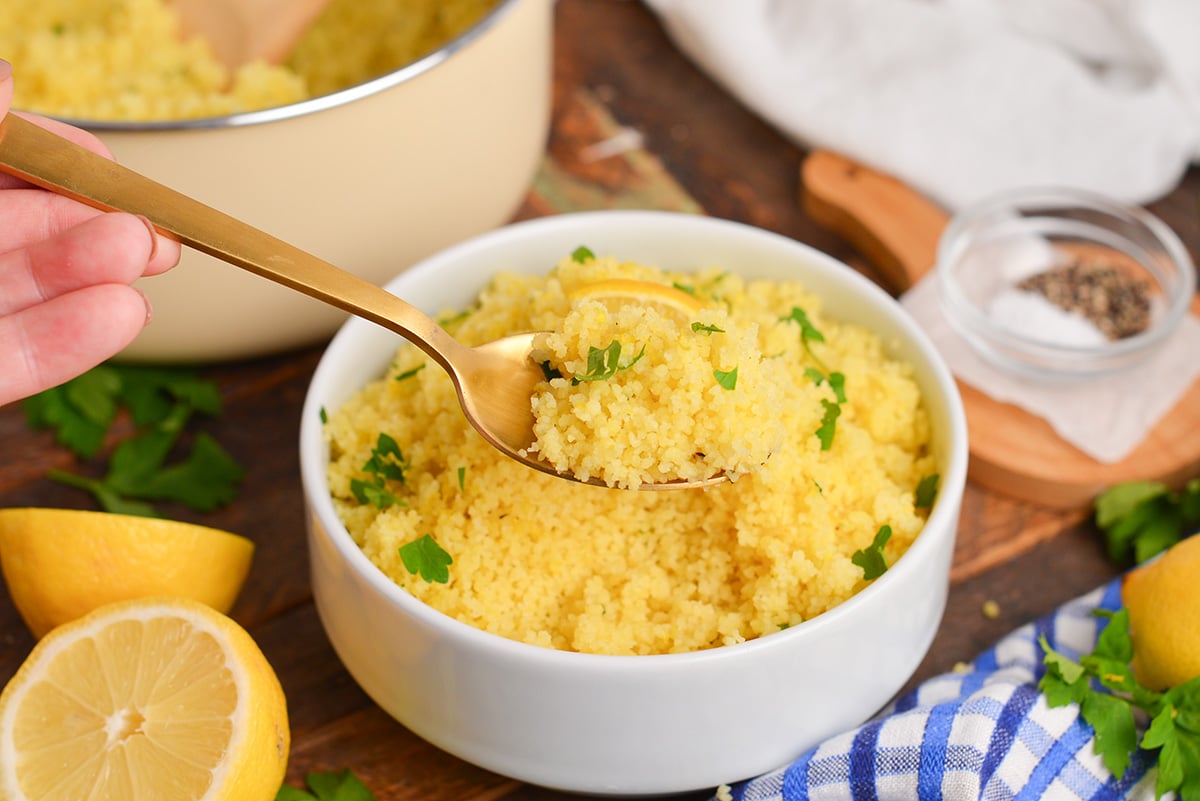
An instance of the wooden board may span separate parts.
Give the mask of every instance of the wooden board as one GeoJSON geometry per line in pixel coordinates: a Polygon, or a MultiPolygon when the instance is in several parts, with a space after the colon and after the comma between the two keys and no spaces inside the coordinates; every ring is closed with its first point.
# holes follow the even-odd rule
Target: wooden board
{"type": "MultiPolygon", "coordinates": [[[[1045,420],[1013,405],[999,402],[960,380],[969,429],[972,480],[991,489],[1030,502],[1061,509],[1088,507],[1103,488],[1127,480],[1148,479],[1177,484],[1200,472],[1200,383],[1197,379],[1181,401],[1149,433],[1144,440],[1127,458],[1115,463],[1100,463],[1059,437],[1045,420]]],[[[899,181],[829,152],[815,151],[802,164],[802,201],[806,213],[850,242],[869,259],[896,292],[906,291],[934,265],[938,240],[949,219],[946,212],[899,181]]],[[[1193,314],[1200,314],[1200,296],[1192,303],[1193,314]]]]}

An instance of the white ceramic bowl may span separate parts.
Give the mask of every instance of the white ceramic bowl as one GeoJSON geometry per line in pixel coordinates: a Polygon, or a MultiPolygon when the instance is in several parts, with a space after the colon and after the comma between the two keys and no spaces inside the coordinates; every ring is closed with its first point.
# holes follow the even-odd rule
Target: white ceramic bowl
{"type": "Polygon", "coordinates": [[[597,212],[557,216],[509,226],[451,248],[411,269],[390,284],[388,289],[430,313],[467,305],[496,271],[544,272],[577,246],[673,269],[718,265],[755,277],[799,280],[824,298],[828,315],[869,327],[914,367],[934,424],[934,444],[941,477],[940,492],[926,527],[906,554],[861,593],[827,613],[764,639],[696,653],[654,656],[602,656],[554,651],[512,641],[464,625],[412,598],[375,567],[357,547],[334,513],[325,476],[328,455],[321,436],[320,410],[337,408],[355,389],[380,376],[401,340],[370,323],[354,319],[337,334],[316,371],[306,400],[301,429],[301,464],[308,509],[311,576],[316,606],[331,642],[351,675],[384,710],[432,744],[477,765],[520,780],[563,790],[606,795],[666,794],[708,788],[778,768],[827,736],[852,728],[880,709],[908,680],[928,649],[944,611],[951,558],[967,467],[966,423],[956,385],[932,346],[894,300],[850,268],[793,240],[736,223],[699,216],[658,212],[597,212]]]}
{"type": "MultiPolygon", "coordinates": [[[[296,104],[233,116],[168,123],[110,123],[70,120],[96,133],[124,165],[374,282],[382,284],[413,263],[449,245],[507,222],[523,200],[542,156],[549,127],[553,0],[501,0],[496,9],[463,34],[420,60],[361,85],[296,104]]],[[[121,354],[126,360],[203,362],[259,356],[314,343],[329,337],[346,318],[342,312],[187,248],[179,266],[170,273],[138,282],[156,309],[153,323],[121,354]]]]}

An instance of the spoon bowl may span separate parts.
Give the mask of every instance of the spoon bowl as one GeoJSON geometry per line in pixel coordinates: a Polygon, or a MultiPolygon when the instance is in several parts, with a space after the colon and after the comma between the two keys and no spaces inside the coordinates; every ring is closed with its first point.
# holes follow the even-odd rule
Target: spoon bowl
{"type": "MultiPolygon", "coordinates": [[[[525,452],[533,441],[532,395],[545,374],[531,356],[534,333],[519,334],[472,348],[458,342],[426,314],[382,288],[46,130],[11,113],[0,121],[0,170],[31,183],[107,211],[123,211],[141,215],[165,235],[226,262],[303,293],[397,333],[417,346],[451,376],[467,421],[496,449],[530,467],[568,480],[583,481],[572,474],[556,472],[551,465],[525,452]]],[[[723,473],[701,480],[641,484],[643,489],[682,489],[726,481],[723,473]]],[[[585,482],[608,486],[592,477],[585,482]]]]}

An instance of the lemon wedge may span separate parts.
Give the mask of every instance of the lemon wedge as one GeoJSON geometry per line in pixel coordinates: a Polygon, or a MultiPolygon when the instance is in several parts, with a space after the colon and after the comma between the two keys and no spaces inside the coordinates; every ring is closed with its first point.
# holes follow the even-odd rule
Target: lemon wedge
{"type": "Polygon", "coordinates": [[[613,313],[626,305],[638,305],[651,307],[665,315],[672,315],[685,324],[694,320],[697,312],[704,308],[704,304],[692,294],[670,285],[633,279],[609,279],[582,284],[568,293],[568,300],[573,304],[585,299],[599,302],[613,313]]]}
{"type": "Polygon", "coordinates": [[[56,626],[75,619],[106,603],[153,595],[175,595],[196,599],[225,614],[230,610],[247,576],[255,545],[246,538],[220,530],[182,522],[89,511],[41,508],[11,508],[0,510],[0,564],[14,604],[34,635],[40,638],[56,626]]]}
{"type": "Polygon", "coordinates": [[[1164,690],[1184,683],[1200,674],[1200,575],[1200,535],[1193,535],[1174,545],[1158,558],[1129,572],[1122,583],[1122,598],[1129,612],[1133,651],[1132,667],[1139,680],[1151,689],[1164,690]]]}
{"type": "Polygon", "coordinates": [[[235,798],[247,801],[273,800],[284,778],[290,743],[285,698],[276,675],[251,636],[233,620],[191,599],[159,597],[110,604],[56,629],[39,642],[0,696],[0,797],[14,801],[77,801],[81,799],[171,799],[175,801],[213,801],[235,798]]]}

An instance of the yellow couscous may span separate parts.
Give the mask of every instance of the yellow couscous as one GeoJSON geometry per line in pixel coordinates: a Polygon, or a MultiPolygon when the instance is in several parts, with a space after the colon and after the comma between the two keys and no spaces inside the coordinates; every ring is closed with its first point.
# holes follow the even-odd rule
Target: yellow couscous
{"type": "Polygon", "coordinates": [[[568,482],[527,468],[495,451],[464,420],[449,378],[414,347],[402,346],[386,375],[362,389],[339,408],[328,410],[325,428],[331,454],[328,476],[337,512],[368,557],[411,594],[456,619],[505,637],[555,649],[607,654],[655,654],[698,650],[762,637],[820,614],[849,598],[904,553],[922,528],[928,509],[917,488],[937,470],[929,446],[931,425],[909,366],[888,357],[879,338],[865,329],[824,317],[820,300],[795,282],[753,281],[715,268],[669,274],[650,266],[576,253],[544,276],[498,275],[470,310],[445,317],[445,324],[463,343],[477,344],[523,330],[545,330],[548,378],[535,399],[540,447],[577,466],[590,458],[618,484],[644,472],[623,472],[632,453],[716,454],[713,460],[683,458],[679,465],[736,472],[738,480],[696,490],[648,491],[614,490],[568,482]],[[680,315],[679,309],[633,299],[600,312],[587,288],[615,281],[672,287],[697,299],[685,325],[660,319],[680,315]],[[613,341],[621,343],[619,359],[588,363],[585,349],[608,351],[613,341]],[[704,442],[703,446],[680,445],[679,432],[704,442]],[[605,376],[575,381],[601,365],[605,376]],[[737,368],[736,385],[722,379],[737,368]]]}
{"type": "Polygon", "coordinates": [[[133,121],[176,120],[227,115],[282,105],[339,90],[396,69],[432,51],[476,23],[498,0],[333,0],[283,65],[248,64],[231,76],[200,39],[182,40],[178,20],[163,0],[6,0],[0,19],[0,55],[15,65],[15,107],[78,120],[133,121]]]}

